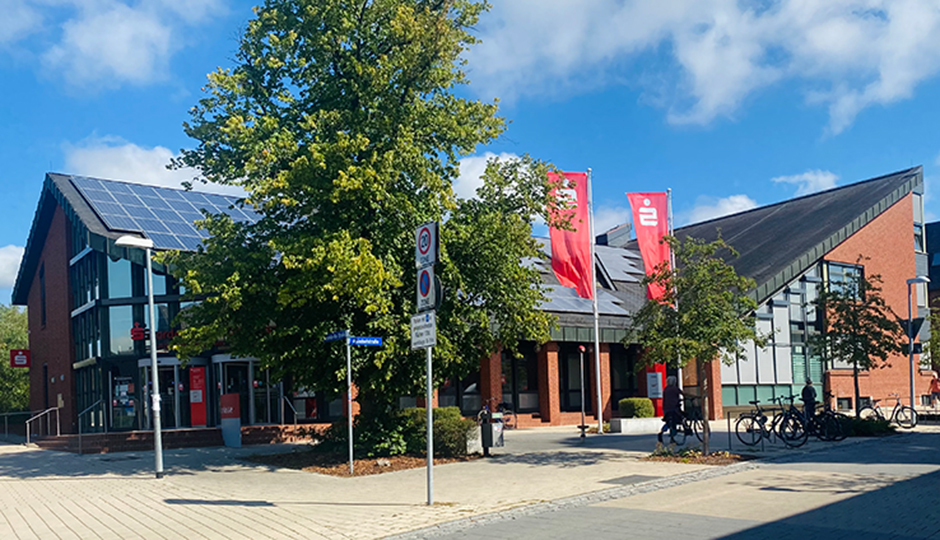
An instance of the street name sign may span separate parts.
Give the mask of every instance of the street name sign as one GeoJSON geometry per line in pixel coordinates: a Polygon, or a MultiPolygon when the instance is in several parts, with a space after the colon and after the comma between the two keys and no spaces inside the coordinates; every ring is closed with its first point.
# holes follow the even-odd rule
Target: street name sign
{"type": "Polygon", "coordinates": [[[419,226],[416,230],[416,245],[415,254],[416,268],[422,268],[434,265],[438,260],[438,252],[439,248],[438,239],[438,222],[430,222],[419,226]]]}
{"type": "Polygon", "coordinates": [[[383,338],[379,337],[351,337],[348,344],[355,346],[382,346],[383,342],[383,338]]]}
{"type": "Polygon", "coordinates": [[[417,308],[419,312],[436,309],[436,292],[434,270],[433,266],[428,267],[417,270],[417,308]]]}
{"type": "Polygon", "coordinates": [[[414,315],[411,319],[411,347],[413,350],[432,347],[436,346],[436,315],[435,311],[430,311],[414,315]]]}
{"type": "Polygon", "coordinates": [[[325,337],[323,341],[325,342],[329,342],[342,340],[346,340],[349,336],[349,330],[344,330],[342,331],[332,332],[325,337]]]}

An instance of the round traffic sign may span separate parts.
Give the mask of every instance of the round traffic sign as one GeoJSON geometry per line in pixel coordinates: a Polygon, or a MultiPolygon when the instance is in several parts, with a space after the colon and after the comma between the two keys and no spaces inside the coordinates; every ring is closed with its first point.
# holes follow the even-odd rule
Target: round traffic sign
{"type": "Polygon", "coordinates": [[[431,246],[431,232],[429,227],[425,226],[420,229],[419,233],[418,246],[419,250],[422,255],[426,255],[428,253],[431,246]]]}
{"type": "Polygon", "coordinates": [[[430,293],[431,287],[431,283],[430,274],[428,270],[422,270],[420,275],[419,282],[419,290],[422,297],[426,297],[430,293]]]}

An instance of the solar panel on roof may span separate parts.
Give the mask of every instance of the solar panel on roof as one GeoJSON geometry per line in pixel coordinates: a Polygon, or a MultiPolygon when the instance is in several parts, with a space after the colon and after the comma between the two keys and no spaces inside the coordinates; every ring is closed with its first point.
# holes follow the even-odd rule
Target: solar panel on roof
{"type": "Polygon", "coordinates": [[[174,249],[195,250],[208,235],[205,231],[195,229],[193,222],[204,219],[203,209],[213,214],[224,213],[230,215],[237,221],[256,221],[258,217],[253,211],[234,207],[237,202],[236,198],[221,195],[184,191],[76,176],[71,178],[72,183],[110,230],[138,232],[153,240],[156,249],[174,249]]]}

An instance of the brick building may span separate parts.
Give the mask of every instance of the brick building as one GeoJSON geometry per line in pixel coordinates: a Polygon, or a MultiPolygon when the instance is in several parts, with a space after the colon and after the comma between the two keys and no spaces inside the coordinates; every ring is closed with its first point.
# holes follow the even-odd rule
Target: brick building
{"type": "MultiPolygon", "coordinates": [[[[47,174],[14,290],[14,304],[28,306],[32,358],[30,407],[35,411],[60,406],[64,433],[75,432],[80,420],[85,431],[149,429],[149,340],[138,339],[149,325],[142,251],[114,246],[116,238],[129,233],[151,237],[158,249],[194,249],[201,237],[191,223],[201,218],[200,209],[233,213],[236,219],[255,219],[249,210],[232,207],[233,200],[222,196],[57,174],[47,174]]],[[[748,354],[729,367],[714,363],[708,375],[713,393],[711,416],[720,418],[724,407],[796,392],[807,375],[833,391],[840,406],[852,406],[852,371],[841,365],[827,365],[806,346],[806,337],[819,329],[819,319],[809,307],[818,288],[857,272],[882,274],[886,301],[902,318],[907,312],[907,279],[928,273],[923,215],[923,175],[919,167],[678,229],[675,234],[712,240],[720,233],[741,255],[730,262],[740,274],[756,280],[757,324],[761,331],[773,334],[772,342],[763,350],[750,345],[748,354]]],[[[592,304],[565,287],[554,287],[542,308],[559,318],[547,344],[523,343],[518,355],[502,351],[480,361],[480,370],[465,377],[450,377],[437,391],[437,404],[458,407],[471,416],[490,400],[512,403],[523,426],[573,424],[580,422],[580,346],[586,346],[584,384],[588,411],[602,410],[605,418],[615,415],[619,398],[646,395],[646,377],[635,369],[640,348],[624,342],[631,315],[645,300],[641,257],[629,239],[629,228],[621,227],[599,236],[596,252],[600,322],[601,405],[595,403],[592,304]]],[[[302,420],[327,422],[343,413],[340,399],[296,390],[258,369],[254,358],[233,358],[222,350],[209,351],[184,366],[164,346],[173,335],[172,320],[186,305],[180,286],[158,266],[155,286],[161,391],[165,429],[194,426],[194,381],[200,380],[206,425],[217,425],[220,393],[239,393],[244,424],[272,424],[293,420],[284,403],[293,406],[302,420]]],[[[862,396],[884,400],[890,392],[907,393],[908,359],[900,357],[862,376],[862,396]]],[[[683,380],[688,392],[697,392],[696,370],[687,369],[683,380]]],[[[547,261],[535,261],[547,283],[558,285],[547,261]]],[[[925,394],[929,375],[917,372],[917,394],[925,394]]],[[[916,288],[916,310],[926,307],[926,288],[916,288]]],[[[416,402],[402,397],[402,406],[416,402]]]]}

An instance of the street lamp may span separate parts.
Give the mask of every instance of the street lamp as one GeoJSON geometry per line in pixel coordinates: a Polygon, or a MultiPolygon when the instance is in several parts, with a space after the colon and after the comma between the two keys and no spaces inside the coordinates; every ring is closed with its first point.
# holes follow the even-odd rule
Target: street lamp
{"type": "Polygon", "coordinates": [[[146,264],[148,279],[148,304],[150,316],[150,344],[152,383],[152,405],[154,429],[155,464],[156,478],[161,479],[164,475],[161,424],[161,412],[157,354],[155,305],[154,301],[153,276],[151,258],[151,251],[154,245],[152,240],[135,236],[125,235],[115,240],[115,245],[119,247],[129,247],[145,249],[146,264]]]}
{"type": "Polygon", "coordinates": [[[912,285],[917,284],[925,284],[931,282],[927,276],[919,276],[907,280],[908,292],[908,326],[909,348],[910,380],[910,405],[913,410],[915,407],[915,391],[914,387],[915,381],[914,354],[913,341],[914,337],[912,313],[912,285]]]}

